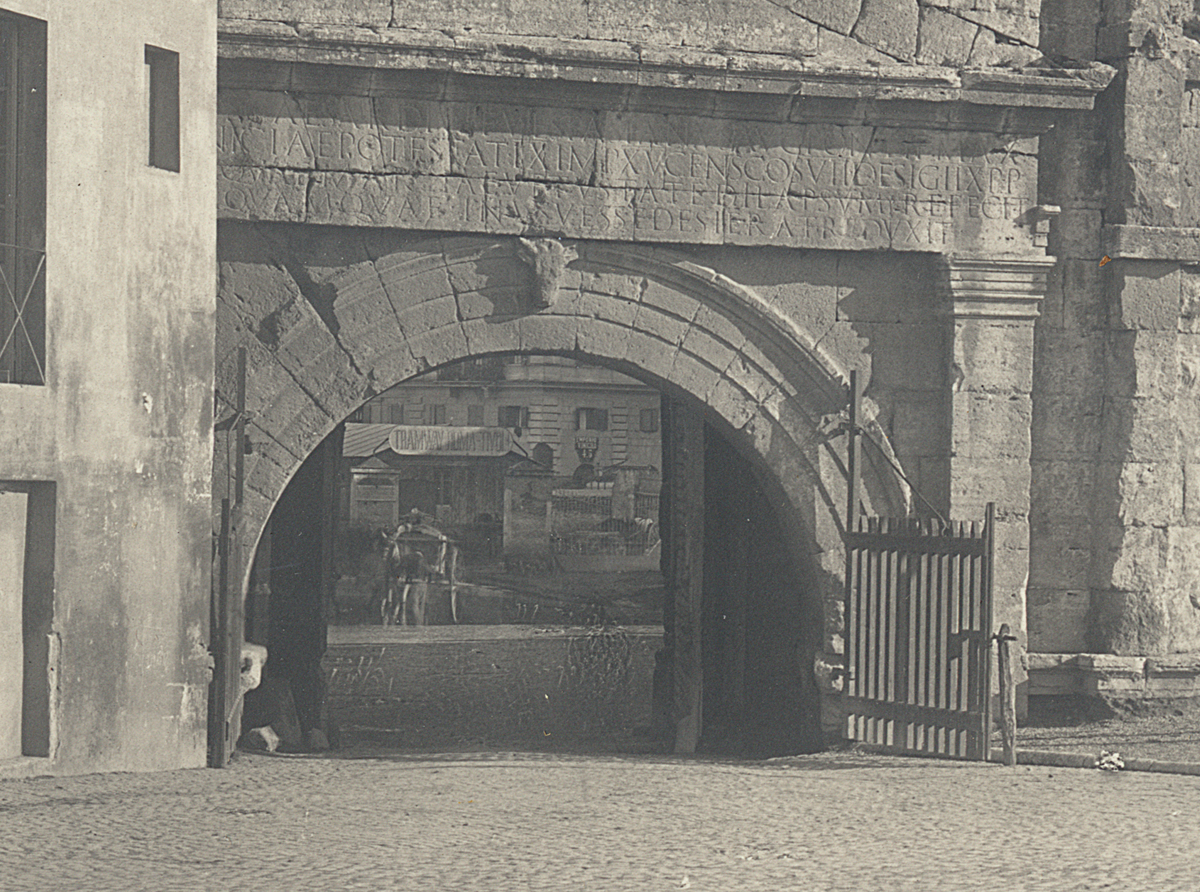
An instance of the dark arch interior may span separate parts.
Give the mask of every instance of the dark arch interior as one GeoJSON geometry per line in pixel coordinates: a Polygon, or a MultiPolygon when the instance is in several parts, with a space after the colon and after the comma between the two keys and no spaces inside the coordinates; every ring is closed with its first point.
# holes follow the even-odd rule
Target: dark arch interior
{"type": "MultiPolygon", "coordinates": [[[[761,757],[821,749],[820,699],[812,674],[814,654],[820,649],[823,624],[818,580],[809,560],[794,541],[795,519],[780,518],[777,482],[742,453],[715,420],[704,424],[703,597],[701,636],[703,680],[703,721],[699,749],[708,752],[761,757]]],[[[296,748],[311,747],[315,739],[337,737],[338,715],[329,716],[321,661],[327,650],[328,625],[335,611],[332,596],[337,543],[330,507],[336,496],[335,476],[342,451],[340,431],[335,431],[300,466],[280,497],[259,547],[246,610],[246,639],[267,645],[270,653],[262,692],[286,692],[299,725],[296,748]]],[[[664,746],[662,714],[670,701],[671,673],[662,671],[661,653],[653,691],[656,719],[648,731],[651,746],[664,746]]],[[[279,719],[278,697],[248,697],[243,729],[279,719]]],[[[668,594],[661,609],[669,649],[673,603],[668,594]]],[[[672,530],[660,522],[664,552],[671,548],[672,530]]],[[[698,404],[694,397],[671,392],[662,398],[698,404]]],[[[547,450],[534,448],[533,457],[544,459],[547,450]]]]}

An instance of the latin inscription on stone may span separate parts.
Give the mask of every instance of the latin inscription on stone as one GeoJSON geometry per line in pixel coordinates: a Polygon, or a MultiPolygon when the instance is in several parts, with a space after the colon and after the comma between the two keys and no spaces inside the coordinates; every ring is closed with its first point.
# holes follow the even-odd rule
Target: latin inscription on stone
{"type": "Polygon", "coordinates": [[[832,124],[767,124],[678,116],[453,103],[386,97],[332,97],[297,99],[274,93],[224,93],[218,146],[222,162],[221,214],[233,219],[273,219],[331,224],[630,240],[862,249],[1025,251],[1033,244],[1018,220],[1036,200],[1036,161],[1033,140],[1009,140],[989,134],[832,124]]]}

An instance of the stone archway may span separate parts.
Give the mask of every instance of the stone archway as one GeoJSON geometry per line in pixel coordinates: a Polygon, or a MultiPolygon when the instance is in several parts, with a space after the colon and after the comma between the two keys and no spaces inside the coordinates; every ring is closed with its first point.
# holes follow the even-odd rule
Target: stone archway
{"type": "MultiPolygon", "coordinates": [[[[672,394],[693,399],[777,485],[785,508],[812,538],[812,553],[838,551],[844,469],[839,438],[830,435],[845,404],[846,373],[794,321],[776,311],[750,289],[683,256],[660,249],[582,242],[561,244],[572,257],[554,281],[550,301],[537,297],[547,280],[517,239],[456,237],[421,241],[373,260],[352,264],[304,299],[294,299],[257,321],[256,339],[246,338],[250,453],[246,456],[244,542],[252,547],[285,485],[317,443],[368,398],[413,376],[464,358],[507,353],[563,354],[588,359],[630,372],[672,394]]],[[[867,503],[888,511],[902,509],[908,493],[887,465],[868,463],[864,471],[867,503]]],[[[220,359],[218,391],[232,393],[233,352],[220,359]]],[[[837,559],[827,566],[837,576],[837,559]]]]}
{"type": "MultiPolygon", "coordinates": [[[[242,317],[225,325],[251,335],[238,339],[246,347],[250,454],[246,455],[242,553],[250,557],[278,499],[303,462],[334,428],[370,397],[414,376],[466,358],[503,354],[559,354],[585,359],[635,375],[691,407],[757,468],[785,534],[786,546],[811,572],[813,598],[823,619],[822,640],[835,641],[840,634],[841,527],[844,510],[844,438],[837,437],[837,423],[846,401],[846,373],[805,330],[750,289],[676,252],[607,243],[449,236],[408,243],[341,267],[320,283],[289,266],[287,284],[270,304],[238,306],[241,296],[232,284],[224,306],[242,317]]],[[[866,464],[863,500],[874,510],[902,514],[908,492],[888,466],[866,464]]],[[[222,390],[231,393],[232,350],[218,367],[222,390]]],[[[242,567],[243,587],[249,582],[250,568],[242,567]]],[[[690,509],[698,518],[705,512],[696,502],[690,509]]]]}

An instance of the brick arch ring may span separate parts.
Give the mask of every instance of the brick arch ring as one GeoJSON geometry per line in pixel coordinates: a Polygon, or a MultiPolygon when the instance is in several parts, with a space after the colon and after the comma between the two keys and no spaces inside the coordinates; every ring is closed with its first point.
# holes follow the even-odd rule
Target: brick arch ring
{"type": "MultiPolygon", "coordinates": [[[[251,556],[272,509],[292,475],[322,439],[367,399],[418,374],[467,358],[514,353],[574,356],[627,372],[680,398],[696,400],[730,440],[768,476],[793,529],[807,534],[806,552],[828,555],[821,563],[838,577],[837,562],[845,499],[844,438],[830,435],[846,405],[848,375],[806,331],[745,286],[682,255],[664,249],[591,242],[559,242],[566,255],[550,283],[520,239],[451,237],[422,240],[391,254],[345,268],[329,281],[333,318],[312,313],[298,320],[271,349],[252,343],[247,373],[253,454],[246,457],[243,554],[251,556]]],[[[910,497],[906,486],[888,465],[864,449],[862,498],[875,511],[903,513],[910,497]]],[[[867,432],[887,450],[888,439],[871,420],[867,432]]],[[[230,358],[226,356],[220,378],[228,383],[230,358]]],[[[244,566],[243,585],[249,582],[249,566],[244,566]]]]}

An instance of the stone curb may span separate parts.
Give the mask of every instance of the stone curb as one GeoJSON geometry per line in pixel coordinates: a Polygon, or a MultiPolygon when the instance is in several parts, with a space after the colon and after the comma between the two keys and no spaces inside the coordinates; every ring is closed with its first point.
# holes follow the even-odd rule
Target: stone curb
{"type": "MultiPolygon", "coordinates": [[[[1095,769],[1098,756],[1094,754],[1075,752],[1017,749],[1017,764],[1095,769]]],[[[1200,776],[1200,762],[1177,762],[1130,758],[1124,760],[1124,767],[1120,770],[1126,772],[1133,771],[1200,776]]],[[[994,752],[990,761],[997,763],[1002,763],[1002,756],[994,752]]]]}

